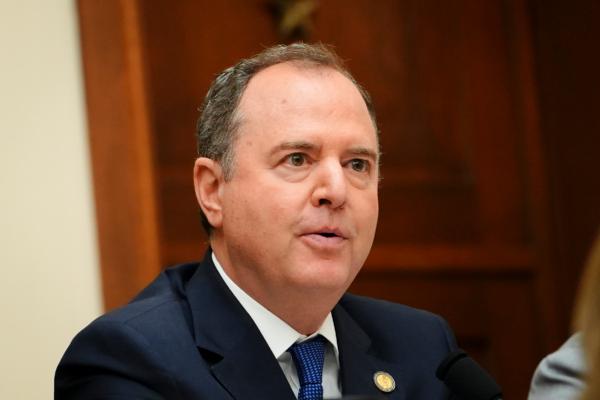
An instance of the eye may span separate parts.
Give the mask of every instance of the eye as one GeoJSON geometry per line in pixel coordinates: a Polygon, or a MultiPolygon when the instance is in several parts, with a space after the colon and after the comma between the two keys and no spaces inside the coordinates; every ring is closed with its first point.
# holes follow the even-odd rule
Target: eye
{"type": "Polygon", "coordinates": [[[287,161],[290,165],[298,167],[304,165],[306,162],[306,157],[304,154],[300,153],[293,153],[287,156],[287,161]]]}
{"type": "Polygon", "coordinates": [[[349,162],[351,169],[357,172],[367,172],[369,169],[369,163],[367,160],[361,159],[353,159],[349,162]]]}

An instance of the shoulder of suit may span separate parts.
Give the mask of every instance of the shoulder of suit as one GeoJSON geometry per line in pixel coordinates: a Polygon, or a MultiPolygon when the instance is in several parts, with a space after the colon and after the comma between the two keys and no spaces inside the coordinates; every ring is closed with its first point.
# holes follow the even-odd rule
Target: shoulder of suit
{"type": "Polygon", "coordinates": [[[428,311],[393,302],[349,294],[345,294],[338,304],[369,334],[380,338],[386,336],[395,337],[400,334],[404,337],[410,336],[417,337],[438,337],[453,345],[454,340],[452,331],[445,320],[440,316],[428,311]]]}
{"type": "Polygon", "coordinates": [[[425,320],[436,320],[442,318],[431,312],[406,305],[385,300],[362,296],[346,293],[340,301],[340,305],[353,314],[360,313],[369,316],[377,317],[381,315],[386,315],[390,317],[405,318],[413,318],[425,320]]]}
{"type": "Polygon", "coordinates": [[[347,294],[341,299],[339,305],[370,338],[376,349],[385,359],[397,360],[418,349],[422,357],[427,357],[434,363],[439,362],[448,352],[457,348],[453,332],[443,318],[431,312],[393,302],[366,297],[347,294]]]}
{"type": "Polygon", "coordinates": [[[185,285],[198,267],[198,263],[186,263],[167,268],[162,273],[127,304],[117,308],[97,318],[92,324],[102,322],[110,322],[130,324],[141,323],[145,320],[153,321],[163,318],[168,319],[173,317],[177,314],[184,312],[182,301],[185,297],[185,285]]]}

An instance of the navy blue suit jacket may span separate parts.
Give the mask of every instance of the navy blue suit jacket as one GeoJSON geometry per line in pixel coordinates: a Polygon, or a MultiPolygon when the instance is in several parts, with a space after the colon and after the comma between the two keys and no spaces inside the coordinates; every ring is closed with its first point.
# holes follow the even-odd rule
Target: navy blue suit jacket
{"type": "MultiPolygon", "coordinates": [[[[55,376],[55,399],[107,399],[296,400],[294,395],[277,361],[254,323],[224,283],[208,255],[200,264],[185,264],[166,270],[129,304],[95,320],[74,338],[59,364],[55,376]]],[[[435,376],[436,367],[448,352],[455,349],[454,337],[443,319],[430,313],[393,303],[345,294],[332,312],[339,346],[341,387],[344,395],[382,395],[374,385],[373,374],[377,371],[386,371],[396,379],[396,389],[383,397],[388,399],[423,400],[445,399],[449,395],[435,376]]]]}

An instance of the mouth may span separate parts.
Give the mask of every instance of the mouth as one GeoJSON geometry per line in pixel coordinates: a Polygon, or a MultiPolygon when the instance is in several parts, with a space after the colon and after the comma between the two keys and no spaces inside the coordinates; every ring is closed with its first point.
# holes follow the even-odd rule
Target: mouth
{"type": "Polygon", "coordinates": [[[309,235],[317,235],[326,238],[335,238],[346,239],[346,235],[343,234],[340,229],[333,227],[323,227],[307,233],[309,235]]]}
{"type": "Polygon", "coordinates": [[[301,236],[305,242],[315,249],[322,250],[334,250],[343,245],[347,238],[338,228],[322,228],[316,230],[307,232],[301,236]]]}
{"type": "Polygon", "coordinates": [[[340,237],[340,236],[333,232],[316,232],[315,234],[319,235],[323,237],[329,238],[340,237]]]}

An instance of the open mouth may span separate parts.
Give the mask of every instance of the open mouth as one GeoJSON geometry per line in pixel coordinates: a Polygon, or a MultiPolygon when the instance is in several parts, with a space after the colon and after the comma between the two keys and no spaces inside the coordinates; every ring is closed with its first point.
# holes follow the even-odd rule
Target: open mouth
{"type": "Polygon", "coordinates": [[[339,250],[346,243],[346,239],[342,232],[335,229],[326,228],[322,230],[318,229],[304,234],[302,236],[304,241],[310,246],[320,251],[330,251],[339,250]]]}
{"type": "Polygon", "coordinates": [[[329,238],[334,237],[338,237],[338,235],[334,233],[330,232],[318,232],[317,234],[321,236],[329,238]]]}

